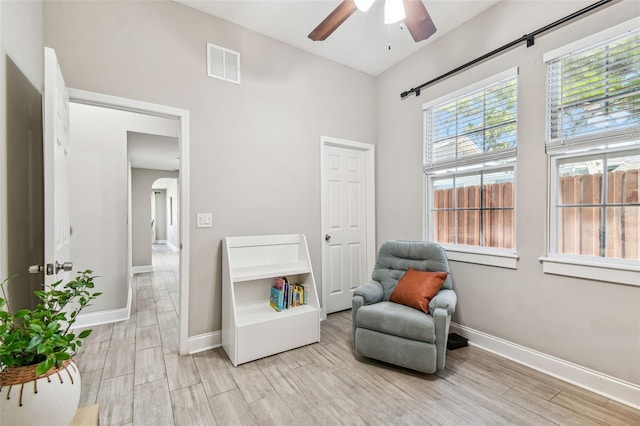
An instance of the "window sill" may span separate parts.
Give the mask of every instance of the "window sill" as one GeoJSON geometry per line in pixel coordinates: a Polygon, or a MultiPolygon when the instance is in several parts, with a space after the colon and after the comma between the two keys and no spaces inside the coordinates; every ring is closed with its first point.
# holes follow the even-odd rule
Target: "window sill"
{"type": "Polygon", "coordinates": [[[574,277],[620,284],[636,286],[640,286],[640,267],[586,261],[553,257],[542,257],[538,259],[543,263],[543,273],[574,277]]]}
{"type": "Polygon", "coordinates": [[[483,251],[450,246],[451,247],[444,246],[449,261],[454,261],[511,269],[517,269],[517,262],[519,257],[516,253],[483,251]]]}

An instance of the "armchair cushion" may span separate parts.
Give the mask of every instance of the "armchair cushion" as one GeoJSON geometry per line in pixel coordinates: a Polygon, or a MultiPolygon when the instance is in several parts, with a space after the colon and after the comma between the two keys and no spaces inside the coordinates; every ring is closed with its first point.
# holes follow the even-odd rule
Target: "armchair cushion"
{"type": "Polygon", "coordinates": [[[435,342],[435,329],[433,317],[410,307],[392,302],[385,301],[370,305],[366,305],[359,308],[356,315],[356,321],[357,327],[364,328],[386,334],[393,335],[419,341],[432,343],[435,342]]]}
{"type": "Polygon", "coordinates": [[[419,271],[410,267],[398,282],[390,297],[390,301],[408,306],[422,311],[429,315],[429,302],[438,292],[441,288],[443,283],[447,277],[448,273],[444,272],[437,272],[419,271]]]}

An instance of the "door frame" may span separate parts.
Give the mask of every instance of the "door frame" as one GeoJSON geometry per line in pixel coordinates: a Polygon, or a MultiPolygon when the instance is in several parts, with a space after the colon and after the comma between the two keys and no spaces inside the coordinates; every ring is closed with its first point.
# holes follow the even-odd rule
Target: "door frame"
{"type": "Polygon", "coordinates": [[[365,180],[366,192],[365,197],[366,207],[365,211],[366,225],[366,263],[367,271],[372,271],[375,261],[376,250],[375,231],[375,145],[367,143],[347,140],[326,136],[320,136],[320,169],[321,203],[321,230],[320,239],[322,246],[321,252],[322,264],[322,304],[321,317],[323,320],[327,318],[326,303],[328,296],[328,286],[325,285],[325,277],[329,276],[329,262],[324,241],[324,237],[328,232],[325,226],[325,205],[328,199],[326,181],[325,163],[326,147],[330,146],[343,148],[360,151],[363,151],[365,156],[365,180]]]}
{"type": "Polygon", "coordinates": [[[179,226],[180,234],[180,253],[179,292],[180,296],[178,337],[179,343],[179,353],[183,355],[188,354],[189,290],[189,264],[190,216],[189,189],[190,185],[189,178],[190,174],[189,163],[189,111],[177,108],[130,99],[69,88],[70,102],[90,105],[174,119],[178,119],[180,128],[179,144],[180,154],[179,184],[180,202],[179,226]]]}

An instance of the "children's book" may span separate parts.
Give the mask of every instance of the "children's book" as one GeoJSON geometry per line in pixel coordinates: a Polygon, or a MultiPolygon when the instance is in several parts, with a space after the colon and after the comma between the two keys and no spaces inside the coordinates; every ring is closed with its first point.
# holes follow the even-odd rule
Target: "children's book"
{"type": "Polygon", "coordinates": [[[283,304],[283,290],[280,290],[274,287],[271,288],[270,301],[270,306],[275,310],[279,312],[281,311],[283,304]]]}
{"type": "Polygon", "coordinates": [[[277,276],[274,280],[274,287],[278,289],[279,290],[284,290],[285,284],[286,283],[285,279],[278,277],[277,276]]]}

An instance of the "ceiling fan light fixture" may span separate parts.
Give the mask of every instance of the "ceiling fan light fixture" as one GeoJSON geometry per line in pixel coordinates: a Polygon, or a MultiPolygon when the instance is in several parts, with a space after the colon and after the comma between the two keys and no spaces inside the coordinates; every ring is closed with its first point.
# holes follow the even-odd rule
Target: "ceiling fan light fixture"
{"type": "Polygon", "coordinates": [[[406,18],[403,0],[385,0],[385,24],[393,24],[403,20],[406,18]]]}
{"type": "Polygon", "coordinates": [[[367,12],[375,1],[376,0],[354,0],[355,5],[358,9],[359,10],[363,12],[367,12]]]}

